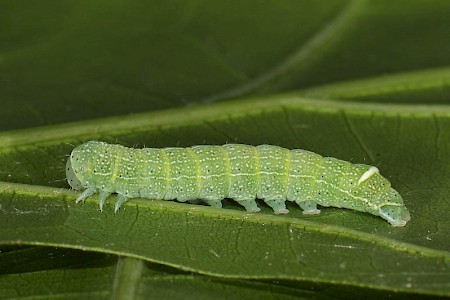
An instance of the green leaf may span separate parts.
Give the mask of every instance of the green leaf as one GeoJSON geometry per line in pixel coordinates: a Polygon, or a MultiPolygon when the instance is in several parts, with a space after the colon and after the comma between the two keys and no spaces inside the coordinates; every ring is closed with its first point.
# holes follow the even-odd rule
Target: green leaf
{"type": "MultiPolygon", "coordinates": [[[[3,168],[5,179],[20,165],[17,182],[37,178],[33,185],[2,183],[0,234],[5,244],[19,243],[65,247],[104,252],[139,258],[209,275],[239,278],[294,280],[361,286],[397,291],[441,294],[449,288],[448,241],[445,230],[429,230],[434,226],[446,229],[448,210],[436,208],[447,205],[445,201],[447,164],[430,163],[430,153],[419,149],[435,149],[436,161],[445,160],[447,133],[446,112],[440,107],[418,109],[414,106],[389,106],[309,100],[293,95],[267,99],[230,102],[221,104],[102,120],[33,130],[27,137],[29,130],[5,134],[1,137],[3,165],[12,160],[11,169],[3,168]],[[404,228],[393,228],[381,219],[367,214],[341,209],[324,209],[320,216],[304,217],[298,208],[292,207],[289,216],[273,216],[267,207],[261,214],[247,214],[232,204],[222,209],[172,202],[138,199],[130,201],[118,215],[114,215],[111,200],[103,212],[99,212],[96,197],[92,197],[83,205],[73,204],[76,194],[65,189],[37,186],[64,175],[64,162],[72,144],[87,139],[100,138],[106,140],[113,136],[124,145],[135,139],[147,145],[156,140],[160,143],[188,143],[178,139],[190,131],[192,140],[203,138],[212,143],[225,143],[228,135],[241,137],[245,143],[261,144],[261,137],[252,135],[253,128],[262,129],[267,142],[293,148],[300,135],[305,148],[346,159],[376,163],[403,195],[414,219],[404,228]],[[250,113],[241,113],[251,107],[259,107],[250,113]],[[278,132],[288,132],[284,139],[278,132]],[[43,171],[45,165],[56,166],[43,171]]],[[[54,182],[54,186],[65,186],[64,182],[54,182]]]]}
{"type": "Polygon", "coordinates": [[[0,129],[23,128],[166,108],[251,94],[271,93],[345,80],[446,66],[450,63],[448,31],[448,0],[401,0],[393,4],[389,1],[344,0],[312,1],[305,0],[261,1],[196,1],[178,0],[169,2],[153,1],[66,1],[45,0],[38,3],[2,1],[0,5],[0,95],[2,106],[0,113],[0,129]]]}
{"type": "Polygon", "coordinates": [[[281,299],[293,299],[300,296],[307,297],[318,293],[297,287],[285,286],[273,283],[234,279],[221,279],[192,274],[159,265],[153,264],[130,258],[120,258],[115,267],[115,259],[111,256],[63,249],[30,247],[20,249],[6,248],[2,249],[3,254],[0,254],[0,264],[13,260],[35,265],[45,262],[40,269],[32,267],[27,269],[25,265],[14,269],[2,269],[2,275],[0,281],[2,288],[2,298],[49,297],[69,299],[91,298],[112,299],[129,299],[135,297],[147,298],[152,297],[160,299],[207,299],[211,297],[218,299],[229,299],[235,297],[241,297],[245,299],[252,299],[256,297],[277,297],[281,299]]]}
{"type": "Polygon", "coordinates": [[[448,24],[450,4],[446,1],[337,1],[247,1],[180,1],[163,3],[156,1],[46,1],[36,3],[3,1],[0,5],[0,129],[0,208],[0,298],[169,298],[174,299],[249,298],[312,298],[450,296],[450,146],[450,84],[448,24]],[[116,216],[113,212],[114,196],[107,200],[103,213],[98,210],[97,195],[75,205],[76,192],[70,191],[65,180],[65,161],[73,147],[92,138],[133,147],[158,147],[235,142],[255,145],[266,143],[291,148],[300,148],[358,163],[375,164],[402,195],[413,219],[404,228],[394,228],[379,217],[344,209],[324,208],[319,216],[303,216],[300,208],[289,204],[290,214],[277,217],[261,202],[262,213],[249,214],[231,200],[225,200],[224,209],[166,201],[131,199],[116,216]]]}

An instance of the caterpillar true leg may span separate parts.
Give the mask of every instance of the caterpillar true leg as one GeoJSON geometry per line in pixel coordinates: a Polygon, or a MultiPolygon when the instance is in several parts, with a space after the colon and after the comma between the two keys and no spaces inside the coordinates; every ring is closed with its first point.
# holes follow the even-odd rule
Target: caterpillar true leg
{"type": "Polygon", "coordinates": [[[104,191],[100,191],[99,198],[99,205],[100,211],[102,211],[104,203],[106,199],[110,194],[110,193],[104,191]]]}
{"type": "Polygon", "coordinates": [[[97,189],[95,187],[91,187],[87,189],[81,194],[80,194],[76,200],[76,203],[80,203],[79,202],[84,200],[88,197],[93,195],[93,194],[97,192],[97,189]]]}
{"type": "Polygon", "coordinates": [[[127,201],[128,198],[121,194],[118,194],[118,196],[115,204],[115,208],[114,212],[117,213],[120,208],[121,205],[126,201],[127,201]]]}

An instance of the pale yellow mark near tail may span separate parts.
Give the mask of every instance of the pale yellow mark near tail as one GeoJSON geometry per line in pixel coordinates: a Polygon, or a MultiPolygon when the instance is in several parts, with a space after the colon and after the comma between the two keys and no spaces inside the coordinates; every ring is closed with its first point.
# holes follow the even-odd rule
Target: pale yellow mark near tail
{"type": "Polygon", "coordinates": [[[358,181],[358,185],[365,181],[375,174],[379,174],[380,173],[378,168],[374,166],[371,166],[361,177],[358,181]]]}

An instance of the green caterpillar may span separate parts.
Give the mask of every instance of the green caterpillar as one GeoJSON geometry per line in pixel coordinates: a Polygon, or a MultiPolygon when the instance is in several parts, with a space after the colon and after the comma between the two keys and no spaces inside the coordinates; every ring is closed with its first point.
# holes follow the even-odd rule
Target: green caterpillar
{"type": "Polygon", "coordinates": [[[105,200],[111,193],[118,193],[115,211],[129,198],[143,198],[181,201],[200,199],[210,206],[221,208],[223,198],[232,198],[249,212],[260,212],[255,199],[261,199],[278,214],[288,214],[285,204],[286,200],[296,202],[303,210],[303,214],[318,214],[317,204],[326,207],[341,207],[369,213],[384,218],[393,226],[405,226],[410,219],[410,215],[399,193],[391,187],[390,182],[379,174],[379,170],[375,167],[362,164],[355,164],[329,157],[324,157],[308,151],[299,149],[290,150],[276,146],[268,145],[253,146],[238,144],[228,144],[221,146],[202,145],[185,148],[154,148],[134,149],[97,141],[90,141],[75,148],[67,161],[66,174],[69,185],[76,190],[86,189],[77,199],[77,203],[99,191],[99,205],[101,210],[105,200]]]}

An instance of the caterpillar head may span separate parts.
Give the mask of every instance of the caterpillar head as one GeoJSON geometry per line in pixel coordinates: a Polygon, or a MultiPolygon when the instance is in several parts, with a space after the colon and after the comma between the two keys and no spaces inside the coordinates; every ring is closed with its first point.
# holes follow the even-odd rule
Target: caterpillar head
{"type": "Polygon", "coordinates": [[[66,164],[66,177],[68,182],[72,189],[79,190],[83,189],[82,183],[80,181],[73,170],[71,161],[71,157],[69,157],[66,164]]]}
{"type": "Polygon", "coordinates": [[[386,220],[393,226],[405,226],[410,219],[410,214],[403,202],[402,198],[398,192],[392,188],[389,188],[378,195],[379,201],[384,204],[379,207],[378,212],[379,216],[380,216],[386,220]]]}
{"type": "Polygon", "coordinates": [[[91,141],[80,145],[75,148],[68,159],[66,166],[66,177],[70,186],[76,190],[81,190],[88,187],[89,171],[91,163],[90,159],[91,155],[86,155],[93,152],[94,152],[100,142],[95,141],[91,141]]]}

